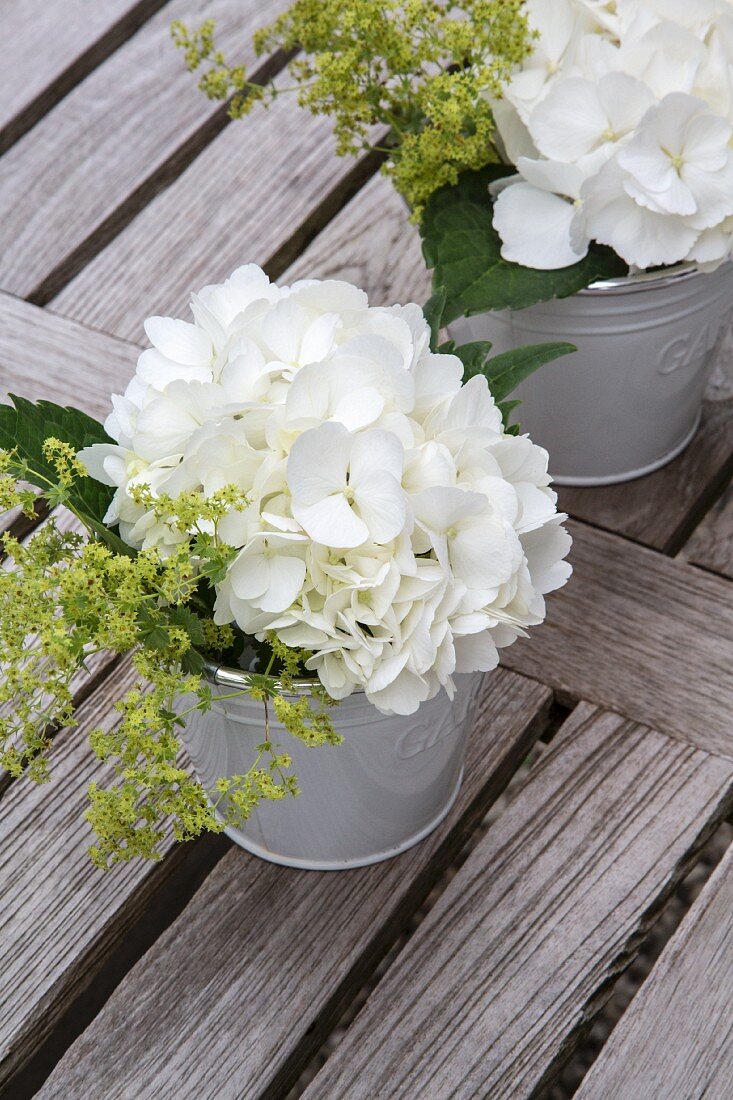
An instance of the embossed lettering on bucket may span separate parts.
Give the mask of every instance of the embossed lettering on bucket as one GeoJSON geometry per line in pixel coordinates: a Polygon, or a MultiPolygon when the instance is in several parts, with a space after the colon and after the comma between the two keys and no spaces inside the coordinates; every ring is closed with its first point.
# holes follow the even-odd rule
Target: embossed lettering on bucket
{"type": "Polygon", "coordinates": [[[719,338],[733,316],[733,264],[728,263],[710,275],[689,266],[654,275],[639,275],[595,285],[570,298],[542,303],[517,312],[486,313],[456,321],[449,330],[457,341],[491,340],[497,353],[519,345],[566,339],[578,347],[578,352],[545,366],[520,387],[515,396],[523,401],[517,415],[523,430],[550,453],[550,470],[558,484],[599,485],[631,480],[667,464],[687,446],[698,428],[704,392],[719,338]]]}
{"type": "MultiPolygon", "coordinates": [[[[273,862],[295,867],[330,870],[367,865],[397,855],[428,835],[444,818],[454,802],[462,777],[465,744],[483,673],[456,677],[457,692],[452,702],[443,691],[411,716],[383,716],[358,692],[343,701],[333,712],[333,725],[344,738],[343,745],[310,748],[294,739],[275,721],[270,724],[271,738],[293,757],[293,772],[298,776],[301,795],[274,803],[263,802],[241,829],[226,830],[231,839],[249,851],[273,862]]],[[[243,773],[251,763],[253,747],[263,740],[263,705],[246,696],[219,702],[208,713],[192,713],[182,736],[202,784],[210,790],[219,776],[243,773]]],[[[228,690],[214,687],[215,696],[228,690]]]]}

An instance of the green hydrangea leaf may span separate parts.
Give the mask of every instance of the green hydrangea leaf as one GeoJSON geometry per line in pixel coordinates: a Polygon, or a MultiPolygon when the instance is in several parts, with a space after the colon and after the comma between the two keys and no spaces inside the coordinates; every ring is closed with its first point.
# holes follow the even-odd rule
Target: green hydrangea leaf
{"type": "Polygon", "coordinates": [[[496,403],[500,403],[507,397],[525,380],[542,366],[563,356],[574,353],[577,349],[573,344],[557,342],[526,346],[507,351],[482,362],[472,362],[464,376],[464,381],[481,372],[487,379],[496,403]]]}
{"type": "Polygon", "coordinates": [[[169,622],[173,625],[181,628],[186,631],[193,647],[205,647],[205,639],[204,628],[199,616],[188,607],[182,605],[169,608],[167,615],[169,622]]]}
{"type": "Polygon", "coordinates": [[[515,409],[521,405],[521,401],[517,400],[499,402],[497,406],[502,416],[505,431],[507,435],[516,436],[520,434],[520,425],[511,423],[511,416],[515,409]]]}
{"type": "Polygon", "coordinates": [[[431,339],[430,346],[433,351],[437,348],[442,321],[447,299],[447,293],[444,287],[438,287],[423,308],[423,312],[431,331],[431,339]]]}
{"type": "MultiPolygon", "coordinates": [[[[493,346],[491,342],[482,340],[468,343],[460,346],[451,345],[451,352],[459,358],[464,366],[464,373],[463,378],[464,384],[477,374],[484,373],[493,346]]],[[[448,344],[443,346],[447,348],[448,344]]]]}
{"type": "Polygon", "coordinates": [[[571,296],[596,281],[628,274],[628,267],[609,249],[593,246],[585,259],[570,267],[552,271],[539,271],[508,262],[501,257],[501,241],[493,225],[493,208],[488,189],[491,183],[508,175],[511,170],[503,165],[491,165],[479,171],[463,173],[455,186],[444,187],[431,197],[423,214],[420,228],[426,264],[434,270],[433,283],[447,294],[441,323],[448,324],[459,317],[491,310],[521,309],[541,301],[571,296]]]}

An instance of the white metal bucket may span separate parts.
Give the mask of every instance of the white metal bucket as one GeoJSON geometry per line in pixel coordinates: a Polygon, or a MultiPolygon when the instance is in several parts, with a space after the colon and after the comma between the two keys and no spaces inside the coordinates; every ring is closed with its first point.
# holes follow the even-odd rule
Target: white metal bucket
{"type": "MultiPolygon", "coordinates": [[[[383,716],[358,692],[348,698],[332,711],[333,726],[345,739],[341,746],[309,747],[293,738],[278,722],[270,720],[270,740],[292,756],[301,792],[296,798],[262,802],[242,828],[226,828],[227,835],[251,853],[278,864],[314,870],[335,870],[364,866],[393,857],[417,843],[435,829],[450,810],[461,784],[465,745],[473,706],[483,674],[456,677],[457,691],[452,703],[443,691],[411,716],[383,716]]],[[[182,736],[202,785],[210,791],[218,778],[247,772],[264,737],[263,705],[246,696],[217,703],[207,713],[193,712],[182,736]]],[[[219,684],[235,683],[238,673],[220,669],[219,684]]],[[[232,690],[223,686],[214,688],[215,696],[232,690]]]]}
{"type": "Polygon", "coordinates": [[[521,345],[561,340],[577,345],[579,352],[546,365],[519,387],[515,395],[523,403],[517,414],[523,430],[550,453],[550,471],[558,484],[585,486],[610,484],[634,479],[656,470],[676,457],[693,438],[699,423],[703,396],[718,340],[733,312],[733,264],[728,263],[712,274],[705,274],[688,265],[657,275],[644,274],[596,284],[570,298],[542,303],[520,311],[485,313],[458,320],[449,327],[450,336],[459,343],[491,339],[496,353],[521,345]]]}

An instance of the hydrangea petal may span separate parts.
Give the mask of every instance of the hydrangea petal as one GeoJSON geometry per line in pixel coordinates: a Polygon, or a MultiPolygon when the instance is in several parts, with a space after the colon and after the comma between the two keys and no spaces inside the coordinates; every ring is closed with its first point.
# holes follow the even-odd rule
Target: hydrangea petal
{"type": "Polygon", "coordinates": [[[494,225],[502,240],[502,257],[509,261],[542,270],[555,270],[574,265],[587,254],[587,242],[581,251],[574,246],[571,236],[571,229],[576,213],[574,206],[561,197],[540,190],[526,183],[518,183],[504,190],[497,199],[494,208],[494,225]]]}

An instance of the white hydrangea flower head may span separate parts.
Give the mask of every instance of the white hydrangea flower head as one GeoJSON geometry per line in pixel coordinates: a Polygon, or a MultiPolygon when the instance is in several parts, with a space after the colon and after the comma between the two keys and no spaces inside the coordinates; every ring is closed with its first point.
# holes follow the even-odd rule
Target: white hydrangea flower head
{"type": "Polygon", "coordinates": [[[559,4],[529,0],[529,19],[538,36],[537,46],[509,82],[503,99],[495,104],[500,140],[518,173],[496,198],[494,224],[502,242],[504,259],[546,271],[573,265],[585,256],[592,241],[611,246],[630,267],[639,269],[693,260],[711,270],[731,257],[729,220],[733,215],[731,128],[733,121],[733,3],[728,0],[566,0],[559,4]]]}
{"type": "Polygon", "coordinates": [[[411,713],[442,689],[452,694],[454,674],[495,668],[499,651],[545,618],[544,595],[563,585],[571,572],[565,559],[571,545],[548,477],[548,455],[526,437],[508,435],[483,376],[462,384],[463,365],[456,356],[431,352],[429,327],[419,306],[370,307],[366,295],[351,285],[333,280],[278,286],[252,264],[192,297],[193,323],[156,316],[145,324],[152,347],[143,352],[124,396],[115,398],[106,429],[117,443],[91,446],[79,455],[92,476],[117,489],[107,517],[131,546],[167,552],[181,537],[130,497],[134,485],[148,484],[154,493],[213,492],[232,483],[247,494],[247,506],[230,512],[218,523],[218,537],[237,552],[216,592],[215,618],[260,639],[273,630],[284,643],[311,651],[307,666],[335,699],[360,689],[384,713],[411,713]]]}

